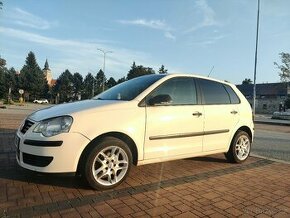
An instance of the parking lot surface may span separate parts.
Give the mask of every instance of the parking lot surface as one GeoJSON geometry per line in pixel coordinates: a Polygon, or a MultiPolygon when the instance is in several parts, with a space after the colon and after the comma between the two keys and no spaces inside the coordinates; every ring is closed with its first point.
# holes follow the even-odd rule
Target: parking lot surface
{"type": "Polygon", "coordinates": [[[98,191],[92,190],[77,177],[60,175],[37,174],[18,167],[15,158],[14,137],[15,129],[26,115],[18,114],[0,113],[0,217],[128,217],[290,217],[290,165],[269,160],[251,157],[243,164],[228,164],[222,154],[218,155],[180,160],[148,165],[133,167],[127,179],[118,187],[112,190],[104,191],[98,191]]]}

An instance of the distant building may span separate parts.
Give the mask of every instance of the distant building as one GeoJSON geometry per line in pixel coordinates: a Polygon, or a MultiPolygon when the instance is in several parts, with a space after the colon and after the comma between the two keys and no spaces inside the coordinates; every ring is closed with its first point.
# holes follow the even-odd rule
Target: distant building
{"type": "Polygon", "coordinates": [[[46,60],[43,71],[44,74],[48,84],[50,87],[54,86],[56,82],[57,81],[53,79],[51,69],[50,71],[49,65],[47,59],[46,60]]]}
{"type": "MultiPolygon", "coordinates": [[[[290,82],[286,83],[274,83],[256,84],[256,112],[259,113],[273,113],[273,112],[281,110],[282,109],[284,105],[284,101],[289,97],[290,97],[290,82]]],[[[252,106],[253,104],[253,84],[244,84],[240,85],[237,85],[237,87],[244,95],[252,106]]]]}

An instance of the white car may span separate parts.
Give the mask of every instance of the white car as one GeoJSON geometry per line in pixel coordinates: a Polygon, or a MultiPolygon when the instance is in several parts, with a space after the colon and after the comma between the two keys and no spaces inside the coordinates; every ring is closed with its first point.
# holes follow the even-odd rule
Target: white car
{"type": "Polygon", "coordinates": [[[36,98],[33,102],[33,103],[44,104],[48,104],[48,100],[46,99],[42,99],[38,100],[36,98]]]}
{"type": "Polygon", "coordinates": [[[234,85],[225,82],[198,76],[184,74],[162,75],[153,74],[140,77],[124,82],[100,94],[92,99],[59,105],[35,112],[27,117],[18,130],[15,142],[17,149],[17,160],[20,166],[33,171],[53,173],[75,172],[81,175],[89,184],[92,188],[99,189],[113,188],[121,183],[128,174],[131,165],[139,165],[212,154],[223,152],[229,161],[239,163],[245,161],[249,155],[254,132],[251,107],[246,99],[234,85]]]}

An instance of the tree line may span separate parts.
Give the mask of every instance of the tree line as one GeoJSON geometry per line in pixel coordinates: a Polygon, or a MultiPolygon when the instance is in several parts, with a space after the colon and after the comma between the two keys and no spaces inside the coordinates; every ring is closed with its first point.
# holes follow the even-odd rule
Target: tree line
{"type": "MultiPolygon", "coordinates": [[[[59,103],[91,98],[105,90],[125,81],[139,76],[156,73],[153,68],[137,65],[134,61],[126,76],[118,79],[111,77],[108,80],[102,69],[99,70],[95,77],[90,71],[84,78],[79,72],[72,73],[67,69],[59,76],[53,86],[48,85],[45,75],[38,64],[34,52],[29,52],[26,58],[25,63],[19,73],[13,68],[8,69],[6,66],[6,60],[0,57],[0,99],[17,99],[20,97],[19,90],[21,89],[25,90],[23,96],[26,101],[31,101],[42,98],[48,99],[52,102],[59,103]]],[[[165,74],[169,71],[162,65],[157,72],[160,74],[165,74]]]]}

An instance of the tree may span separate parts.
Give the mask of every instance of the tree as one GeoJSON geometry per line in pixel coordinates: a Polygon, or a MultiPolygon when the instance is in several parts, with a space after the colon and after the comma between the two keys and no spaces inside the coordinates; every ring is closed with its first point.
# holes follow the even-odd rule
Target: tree
{"type": "Polygon", "coordinates": [[[103,70],[100,69],[96,76],[96,94],[98,94],[105,90],[106,77],[103,71],[103,70]]]}
{"type": "Polygon", "coordinates": [[[166,70],[164,66],[165,65],[161,65],[161,66],[158,71],[159,74],[167,74],[168,72],[167,68],[166,70]]]}
{"type": "Polygon", "coordinates": [[[5,67],[6,63],[6,60],[0,57],[0,67],[5,67]]]}
{"type": "Polygon", "coordinates": [[[0,3],[0,9],[2,9],[3,4],[1,0],[0,3]]]}
{"type": "Polygon", "coordinates": [[[79,100],[79,96],[82,94],[83,88],[83,78],[81,74],[77,72],[73,74],[73,88],[74,88],[73,90],[74,100],[79,100]]]}
{"type": "Polygon", "coordinates": [[[73,83],[74,81],[73,76],[67,68],[58,78],[54,87],[54,91],[59,97],[59,102],[67,102],[73,99],[74,93],[74,88],[73,83]]]}
{"type": "Polygon", "coordinates": [[[286,109],[290,109],[290,97],[288,97],[285,101],[284,103],[286,108],[286,109]]]}
{"type": "Polygon", "coordinates": [[[127,78],[123,77],[117,80],[117,84],[119,84],[126,81],[126,79],[127,78]]]}
{"type": "Polygon", "coordinates": [[[252,84],[252,80],[249,78],[245,78],[242,82],[242,84],[252,84]]]}
{"type": "Polygon", "coordinates": [[[113,77],[110,77],[108,81],[107,79],[106,86],[108,88],[110,88],[116,85],[117,83],[113,77]]]}
{"type": "Polygon", "coordinates": [[[15,96],[19,97],[18,88],[19,90],[18,85],[19,87],[18,77],[14,68],[12,68],[8,70],[6,67],[6,60],[1,58],[0,65],[0,99],[3,98],[8,98],[12,100],[15,96]]]}
{"type": "Polygon", "coordinates": [[[274,62],[274,66],[275,64],[280,71],[279,73],[280,79],[283,83],[284,82],[290,81],[290,55],[289,53],[285,53],[283,52],[279,54],[281,59],[282,64],[280,65],[276,62],[274,62]]]}
{"type": "Polygon", "coordinates": [[[46,79],[44,74],[43,73],[36,60],[34,53],[30,51],[27,56],[25,64],[22,68],[20,72],[20,87],[25,90],[25,95],[28,99],[29,101],[29,96],[32,96],[34,99],[43,97],[47,94],[48,88],[46,79]]]}
{"type": "Polygon", "coordinates": [[[83,99],[87,99],[92,97],[94,96],[92,92],[93,92],[93,85],[95,82],[95,80],[92,74],[90,73],[88,73],[85,78],[83,84],[83,99]]]}
{"type": "Polygon", "coordinates": [[[6,93],[6,86],[5,79],[6,81],[7,68],[5,67],[6,63],[6,60],[5,60],[1,58],[0,59],[0,99],[4,98],[6,93]]]}
{"type": "Polygon", "coordinates": [[[145,75],[151,74],[155,74],[155,72],[152,68],[146,67],[141,66],[143,65],[136,66],[135,62],[133,62],[133,64],[127,75],[127,80],[131,80],[130,79],[145,75]]]}

